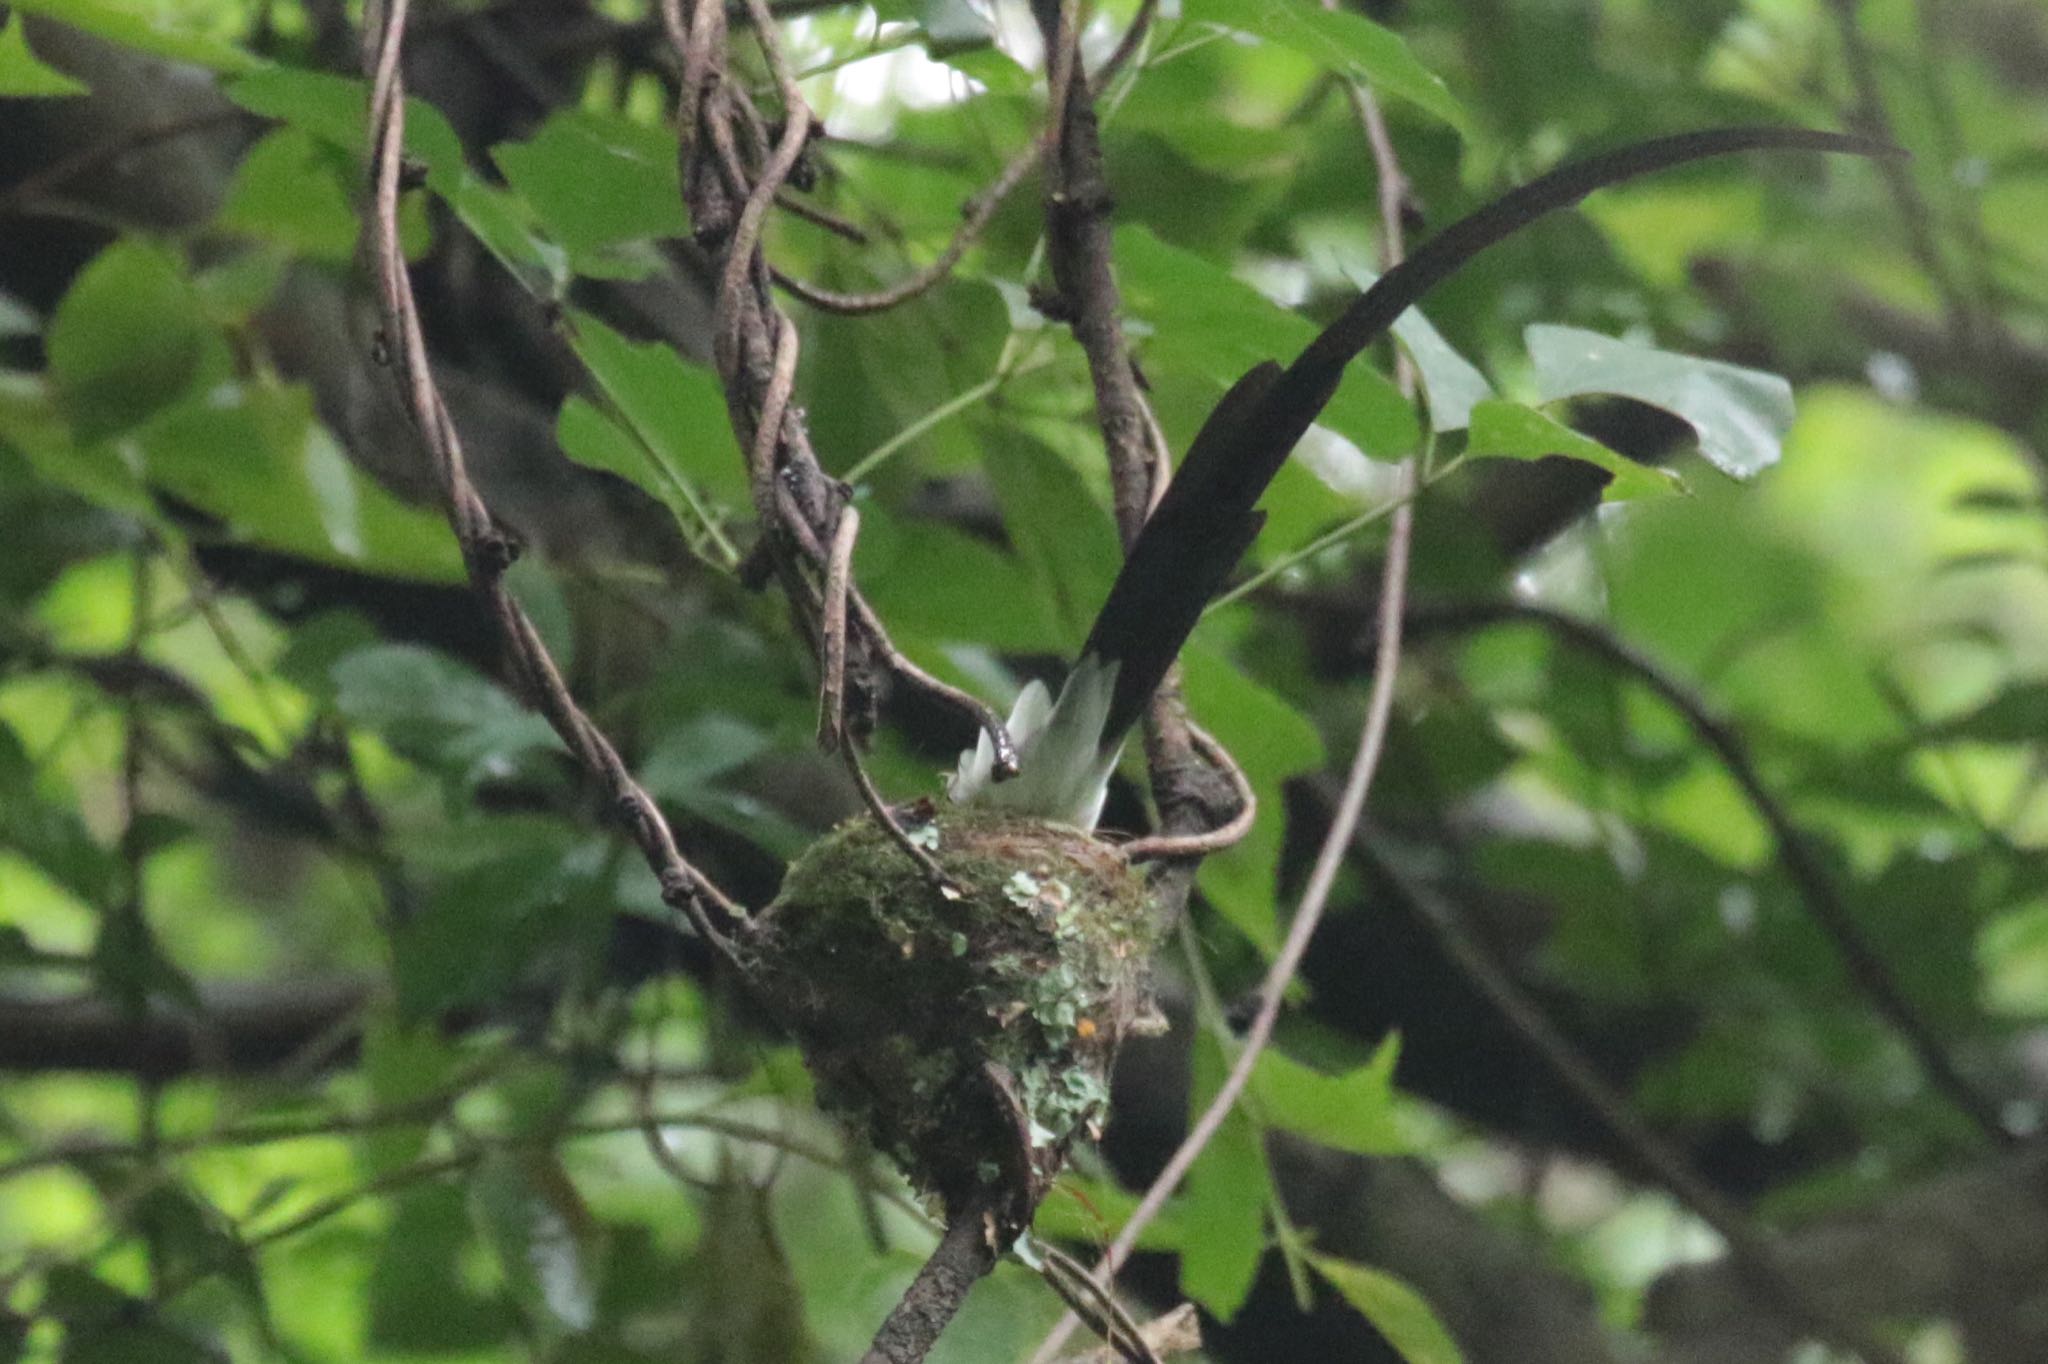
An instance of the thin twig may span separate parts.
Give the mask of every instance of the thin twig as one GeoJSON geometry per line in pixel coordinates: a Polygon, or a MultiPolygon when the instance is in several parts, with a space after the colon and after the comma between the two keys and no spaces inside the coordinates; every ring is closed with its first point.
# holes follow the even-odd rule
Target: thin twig
{"type": "Polygon", "coordinates": [[[1185,834],[1160,833],[1134,839],[1123,845],[1125,856],[1132,861],[1203,857],[1235,845],[1249,833],[1257,818],[1258,802],[1248,777],[1225,746],[1207,731],[1189,721],[1187,728],[1194,745],[1211,767],[1222,774],[1232,787],[1236,811],[1226,822],[1211,829],[1185,834]]]}
{"type": "Polygon", "coordinates": [[[951,1213],[948,1226],[940,1242],[881,1327],[861,1364],[921,1364],[976,1282],[987,1275],[997,1263],[996,1214],[992,1209],[972,1200],[951,1213]]]}
{"type": "MultiPolygon", "coordinates": [[[[1111,481],[1113,510],[1121,541],[1128,553],[1166,485],[1170,467],[1157,421],[1141,391],[1121,323],[1121,297],[1113,269],[1110,189],[1106,176],[1093,97],[1109,73],[1091,82],[1081,62],[1073,4],[1034,6],[1049,53],[1049,119],[1044,200],[1047,256],[1057,289],[1057,305],[1086,357],[1111,481]]],[[[1161,813],[1160,833],[1140,843],[1148,856],[1174,860],[1177,865],[1155,884],[1165,920],[1176,917],[1198,856],[1240,838],[1253,812],[1242,774],[1227,756],[1213,766],[1239,794],[1232,816],[1216,824],[1214,779],[1201,757],[1180,691],[1178,666],[1169,668],[1146,710],[1146,752],[1154,796],[1161,813]]],[[[1140,38],[1148,18],[1142,11],[1130,35],[1140,38]]]]}
{"type": "Polygon", "coordinates": [[[777,196],[777,207],[855,245],[866,246],[871,240],[868,233],[858,225],[816,206],[789,192],[785,192],[777,196]]]}
{"type": "Polygon", "coordinates": [[[959,900],[964,893],[926,848],[920,845],[903,827],[865,770],[854,744],[841,744],[840,753],[871,815],[897,847],[918,866],[929,883],[947,900],[959,900]]]}
{"type": "Polygon", "coordinates": [[[682,858],[671,829],[650,796],[626,768],[616,749],[574,701],[540,635],[502,581],[515,552],[469,480],[460,438],[433,377],[398,231],[406,106],[400,64],[409,0],[388,0],[375,31],[366,34],[365,64],[372,81],[370,121],[373,188],[366,243],[381,301],[383,345],[392,352],[410,412],[429,455],[472,582],[496,615],[517,672],[531,699],[584,768],[604,789],[659,880],[664,901],[684,914],[701,937],[729,960],[733,957],[729,935],[745,919],[744,911],[682,858]]]}
{"type": "Polygon", "coordinates": [[[1099,95],[1108,82],[1122,69],[1137,52],[1144,41],[1158,12],[1159,0],[1141,0],[1138,9],[1115,48],[1092,78],[1092,92],[1099,95]]]}
{"type": "Polygon", "coordinates": [[[842,511],[840,525],[835,534],[827,567],[821,628],[823,654],[818,741],[829,753],[846,744],[844,705],[847,617],[847,602],[851,576],[851,564],[860,522],[858,511],[849,505],[842,511]]]}
{"type": "Polygon", "coordinates": [[[947,277],[984,230],[1002,204],[1037,164],[1045,151],[1042,142],[1035,140],[1009,161],[990,184],[967,201],[963,209],[963,220],[939,255],[930,264],[888,287],[867,293],[840,293],[776,272],[776,281],[786,290],[819,310],[842,315],[866,315],[891,309],[922,295],[947,277]]]}
{"type": "Polygon", "coordinates": [[[810,445],[807,423],[792,401],[799,348],[796,327],[776,305],[760,241],[768,214],[783,193],[816,129],[765,3],[746,0],[745,10],[782,102],[780,127],[766,126],[745,88],[726,71],[724,6],[661,0],[662,24],[681,61],[678,130],[684,192],[698,239],[711,251],[719,282],[715,298],[714,356],[735,433],[747,454],[751,492],[765,534],[760,552],[785,589],[800,621],[823,655],[829,637],[844,640],[844,656],[833,673],[842,679],[838,727],[843,743],[855,742],[868,726],[883,675],[968,715],[992,739],[998,772],[1008,776],[1016,770],[1015,747],[995,711],[918,669],[897,649],[855,584],[846,583],[847,631],[824,632],[813,576],[831,581],[830,555],[842,523],[844,489],[824,473],[810,445]]]}
{"type": "Polygon", "coordinates": [[[1904,1364],[1901,1356],[1861,1326],[1829,1308],[1790,1271],[1775,1240],[1690,1168],[1684,1157],[1636,1115],[1485,948],[1446,901],[1398,868],[1361,829],[1354,834],[1353,845],[1413,909],[1413,917],[1431,933],[1453,966],[1473,984],[1563,1088],[1580,1101],[1655,1182],[1719,1234],[1745,1275],[1787,1312],[1823,1338],[1861,1355],[1868,1364],[1904,1364]]]}
{"type": "Polygon", "coordinates": [[[1469,630],[1516,622],[1536,624],[1567,643],[1625,670],[1676,711],[1718,760],[1772,834],[1780,863],[1809,914],[1830,940],[1848,975],[1913,1053],[1933,1087],[1995,1145],[2008,1146],[2019,1139],[2004,1126],[1994,1106],[1960,1073],[1930,1026],[1858,924],[1811,845],[1763,779],[1739,732],[1693,691],[1650,658],[1600,625],[1549,607],[1515,600],[1433,608],[1410,616],[1417,631],[1469,630]]]}
{"type": "MultiPolygon", "coordinates": [[[[1096,1276],[1107,1286],[1222,1125],[1248,1085],[1260,1054],[1269,1042],[1288,989],[1325,910],[1354,833],[1363,815],[1389,727],[1400,660],[1413,523],[1412,492],[1416,478],[1415,460],[1400,466],[1404,497],[1394,513],[1382,578],[1379,610],[1380,632],[1373,679],[1358,745],[1341,798],[1284,941],[1261,984],[1258,1009],[1238,1055],[1215,1096],[1162,1169],[1097,1265],[1096,1276]]],[[[1061,1320],[1033,1357],[1033,1364],[1048,1364],[1071,1333],[1075,1319],[1070,1314],[1061,1320]]],[[[1400,177],[1390,143],[1370,138],[1383,182],[1400,177]]],[[[1388,264],[1397,262],[1402,251],[1398,210],[1383,225],[1388,264]]],[[[1404,389],[1412,391],[1412,376],[1404,374],[1404,389]]]]}
{"type": "MultiPolygon", "coordinates": [[[[1942,299],[1951,342],[1966,354],[1977,351],[1984,320],[1953,275],[1937,241],[1933,210],[1914,183],[1912,169],[1900,158],[1886,158],[1878,167],[1906,231],[1909,250],[1942,299]]],[[[1857,105],[1851,114],[1852,122],[1868,135],[1889,142],[1895,140],[1877,74],[1875,61],[1859,22],[1857,0],[1829,0],[1855,92],[1857,105]]]]}

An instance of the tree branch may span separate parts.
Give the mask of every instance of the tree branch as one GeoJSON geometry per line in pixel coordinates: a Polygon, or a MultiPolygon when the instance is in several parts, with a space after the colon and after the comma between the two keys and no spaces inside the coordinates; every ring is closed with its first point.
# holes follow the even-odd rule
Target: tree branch
{"type": "Polygon", "coordinates": [[[998,1258],[997,1216],[993,1208],[972,1200],[954,1211],[943,1237],[877,1333],[862,1364],[921,1364],[975,1284],[993,1270],[998,1258]]]}
{"type": "Polygon", "coordinates": [[[2015,1143],[1992,1104],[1963,1076],[1884,960],[1863,933],[1810,844],[1764,781],[1739,733],[1684,684],[1626,642],[1595,623],[1534,603],[1504,601],[1424,609],[1411,615],[1410,626],[1417,632],[1469,631],[1506,623],[1538,624],[1563,641],[1629,673],[1679,713],[1703,744],[1715,755],[1772,834],[1779,860],[1808,912],[1831,942],[1851,979],[1914,1054],[1933,1087],[1995,1145],[2015,1143]]]}
{"type": "Polygon", "coordinates": [[[492,608],[527,694],[587,772],[604,787],[617,813],[659,880],[663,901],[680,912],[713,949],[733,960],[729,934],[745,919],[744,911],[682,858],[670,826],[606,737],[576,704],[537,629],[503,583],[517,550],[516,544],[500,529],[469,479],[461,440],[434,379],[399,236],[398,213],[404,179],[404,87],[399,67],[410,0],[386,0],[367,29],[363,61],[372,83],[370,121],[372,192],[365,247],[375,274],[382,315],[382,341],[395,362],[410,413],[434,467],[449,521],[458,539],[473,586],[492,608]]]}

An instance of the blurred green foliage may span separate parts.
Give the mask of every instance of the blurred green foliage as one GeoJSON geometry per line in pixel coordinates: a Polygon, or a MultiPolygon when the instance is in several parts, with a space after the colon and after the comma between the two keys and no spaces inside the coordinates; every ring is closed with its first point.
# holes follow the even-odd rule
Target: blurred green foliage
{"type": "MultiPolygon", "coordinates": [[[[690,965],[646,872],[474,638],[433,628],[464,580],[452,535],[380,452],[354,448],[266,328],[294,278],[348,279],[364,178],[363,82],[320,64],[319,6],[294,0],[34,0],[0,28],[0,98],[101,100],[35,52],[33,20],[66,22],[219,85],[250,133],[210,219],[178,228],[112,219],[49,310],[0,294],[0,989],[10,1003],[97,1002],[115,1031],[192,1025],[192,1074],[14,1058],[0,1100],[0,1360],[853,1358],[932,1242],[925,1216],[814,1111],[800,1066],[690,965]],[[259,1065],[236,1064],[225,1030],[307,1002],[339,980],[354,1003],[259,1065]],[[253,560],[300,587],[229,571],[253,560]]],[[[2018,1131],[2041,1123],[2012,1049],[2048,1017],[2048,514],[2043,503],[2042,96],[1965,28],[1927,32],[1906,3],[1860,8],[1891,130],[1917,157],[1894,184],[1866,166],[1741,158],[1622,188],[1487,255],[1401,328],[1427,401],[1404,399],[1389,364],[1357,367],[1268,502],[1250,593],[1210,614],[1184,660],[1192,711],[1241,761],[1262,809],[1253,835],[1204,864],[1186,964],[1198,1105],[1235,1054],[1224,1009],[1275,949],[1320,827],[1310,792],[1348,761],[1364,696],[1359,661],[1396,459],[1421,459],[1418,609],[1516,596],[1590,620],[1679,681],[1745,748],[1928,1025],[2018,1131]],[[1559,456],[1584,486],[1546,512],[1559,456]]],[[[1528,620],[1412,641],[1374,828],[1478,895],[1530,905],[1518,973],[1593,1034],[1656,1019],[1626,1074],[1636,1109],[1676,1141],[1725,1129],[1812,1153],[1768,1193],[1779,1207],[1848,1206],[1970,1151],[1972,1136],[1860,991],[1779,864],[1769,821],[1695,725],[1626,668],[1528,620]]],[[[1864,99],[1823,0],[1393,5],[1391,26],[1298,0],[1191,0],[1166,7],[1101,102],[1127,322],[1159,421],[1175,451],[1250,363],[1292,353],[1379,265],[1373,171],[1345,84],[1382,95],[1421,234],[1575,150],[1709,123],[1841,123],[1864,99]]],[[[645,495],[667,552],[608,532],[521,565],[514,588],[688,845],[727,884],[772,890],[776,867],[853,805],[812,744],[816,703],[801,640],[734,576],[751,536],[744,468],[703,353],[636,329],[616,290],[676,288],[691,266],[646,4],[616,0],[545,117],[485,147],[422,103],[409,128],[427,189],[407,210],[407,250],[453,294],[480,272],[562,344],[535,390],[563,455],[645,495]]],[[[1078,644],[1117,560],[1085,365],[1029,300],[1044,271],[1031,181],[939,288],[872,318],[805,314],[800,397],[826,466],[859,473],[861,584],[916,662],[995,701],[1078,644]]],[[[863,245],[786,214],[769,235],[778,268],[835,289],[874,289],[937,255],[970,197],[1039,129],[1043,93],[1025,9],[890,2],[802,8],[784,34],[827,129],[814,205],[867,231],[863,245]]],[[[1178,1253],[1181,1291],[1227,1320],[1277,1253],[1304,1299],[1349,1303],[1414,1364],[1459,1358],[1443,1322],[1397,1277],[1309,1247],[1275,1192],[1267,1134],[1455,1167],[1516,1138],[1396,1087],[1392,1040],[1292,1024],[1146,1245],[1178,1253]]],[[[1616,1181],[1593,1230],[1529,1221],[1627,1329],[1651,1280],[1691,1225],[1658,1194],[1616,1181]]],[[[935,1360],[1024,1359],[1060,1305],[1014,1263],[977,1292],[935,1360]]],[[[1040,1234],[1086,1247],[1111,1237],[1135,1199],[1092,1157],[1046,1207],[1040,1234]]],[[[893,797],[935,792],[947,745],[909,725],[884,727],[871,766],[893,797]]],[[[1088,32],[1098,62],[1134,8],[1111,0],[1088,32]]],[[[1337,916],[1391,915],[1356,877],[1337,916]]],[[[515,388],[535,368],[525,356],[476,369],[515,388]]],[[[483,6],[446,4],[426,17],[487,24],[483,6]]]]}

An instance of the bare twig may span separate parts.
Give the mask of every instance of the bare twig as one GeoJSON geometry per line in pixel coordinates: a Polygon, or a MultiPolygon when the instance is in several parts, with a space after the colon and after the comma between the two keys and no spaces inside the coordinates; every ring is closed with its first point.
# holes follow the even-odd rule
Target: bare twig
{"type": "Polygon", "coordinates": [[[1099,94],[1110,79],[1130,61],[1143,43],[1158,13],[1158,0],[1141,0],[1138,9],[1115,48],[1092,78],[1093,93],[1099,94]]]}
{"type": "Polygon", "coordinates": [[[1257,817],[1259,803],[1247,777],[1228,749],[1207,732],[1190,722],[1186,728],[1195,747],[1212,768],[1223,775],[1232,788],[1236,812],[1223,823],[1211,829],[1187,834],[1162,833],[1133,839],[1124,845],[1125,856],[1133,861],[1180,858],[1199,858],[1235,845],[1249,833],[1257,817]]]}
{"type": "Polygon", "coordinates": [[[821,628],[822,668],[818,741],[829,752],[846,745],[844,706],[847,604],[851,578],[851,562],[860,520],[857,510],[850,505],[844,509],[833,541],[827,568],[821,628]]]}
{"type": "Polygon", "coordinates": [[[938,257],[928,265],[885,289],[859,294],[835,292],[777,272],[777,282],[795,296],[819,310],[846,315],[863,315],[887,310],[918,297],[946,278],[980,235],[1005,200],[1039,162],[1045,148],[1036,140],[1010,159],[990,184],[969,199],[963,207],[963,221],[938,257]]]}
{"type": "MultiPolygon", "coordinates": [[[[1200,1350],[1202,1345],[1198,1311],[1192,1303],[1183,1304],[1139,1326],[1138,1336],[1155,1357],[1163,1359],[1200,1350]]],[[[1077,1356],[1069,1356],[1062,1364],[1113,1364],[1121,1357],[1114,1346],[1104,1346],[1077,1356]]]]}
{"type": "Polygon", "coordinates": [[[1788,1270],[1778,1243],[1690,1168],[1684,1157],[1644,1123],[1512,979],[1447,903],[1380,853],[1362,830],[1353,837],[1355,849],[1392,883],[1459,972],[1467,978],[1567,1092],[1583,1104],[1654,1181],[1723,1237],[1733,1258],[1754,1285],[1819,1336],[1861,1355],[1867,1364],[1903,1364],[1902,1357],[1863,1327],[1829,1308],[1788,1270]]]}
{"type": "Polygon", "coordinates": [[[941,1241],[881,1327],[862,1364],[921,1364],[974,1285],[994,1268],[998,1258],[997,1217],[993,1209],[971,1201],[954,1210],[941,1241]]]}
{"type": "Polygon", "coordinates": [[[855,245],[866,246],[870,240],[868,233],[857,225],[812,204],[794,194],[786,192],[777,196],[777,206],[787,212],[855,245]]]}
{"type": "Polygon", "coordinates": [[[820,654],[843,650],[825,671],[838,681],[833,728],[842,747],[857,742],[871,724],[883,679],[893,679],[969,716],[991,738],[1000,775],[1015,773],[1015,749],[996,712],[957,689],[938,683],[895,648],[874,612],[849,578],[844,584],[846,627],[829,631],[821,618],[837,594],[831,560],[844,526],[845,488],[825,474],[811,447],[807,424],[792,400],[799,348],[796,328],[773,301],[771,273],[760,248],[767,215],[787,186],[816,130],[765,3],[749,0],[744,7],[781,99],[780,125],[770,128],[726,68],[724,6],[661,0],[662,23],[681,63],[678,126],[684,192],[698,240],[710,251],[719,281],[715,302],[714,355],[735,433],[748,457],[751,492],[764,534],[757,561],[771,568],[820,654]]]}
{"type": "Polygon", "coordinates": [[[373,181],[366,247],[376,278],[382,314],[382,344],[392,353],[410,412],[433,465],[472,582],[499,621],[516,670],[530,697],[586,771],[598,780],[659,880],[664,901],[685,915],[704,940],[730,959],[729,934],[744,920],[744,911],[685,861],[659,808],[626,768],[615,748],[574,701],[537,630],[505,586],[503,576],[516,552],[514,544],[497,526],[469,478],[460,438],[432,375],[398,230],[398,209],[404,175],[403,154],[405,108],[400,62],[409,0],[388,0],[365,33],[365,65],[372,82],[370,120],[373,181]]]}
{"type": "Polygon", "coordinates": [[[962,891],[926,848],[920,845],[903,827],[867,773],[854,746],[849,743],[842,745],[840,751],[871,815],[895,844],[918,866],[930,884],[949,900],[960,900],[962,891]]]}
{"type": "MultiPolygon", "coordinates": [[[[1091,81],[1082,66],[1072,7],[1047,3],[1034,6],[1049,53],[1050,118],[1044,194],[1047,252],[1057,291],[1055,310],[1067,320],[1088,364],[1111,480],[1113,509],[1121,540],[1128,552],[1164,489],[1170,469],[1158,423],[1143,395],[1122,329],[1121,300],[1112,262],[1111,193],[1105,174],[1093,98],[1110,71],[1091,81]]],[[[1178,666],[1169,669],[1147,709],[1146,748],[1153,792],[1161,815],[1159,834],[1140,842],[1139,854],[1176,863],[1155,885],[1165,920],[1177,916],[1199,856],[1236,841],[1249,826],[1254,807],[1241,772],[1213,740],[1202,752],[1222,756],[1212,766],[1204,762],[1180,692],[1178,666]],[[1231,814],[1218,820],[1217,776],[1238,794],[1231,814]]],[[[1132,51],[1150,18],[1142,9],[1128,37],[1132,51]]]]}
{"type": "Polygon", "coordinates": [[[1113,198],[1104,173],[1099,135],[1089,82],[1081,69],[1077,33],[1066,11],[1040,5],[1039,13],[1052,69],[1052,125],[1049,133],[1057,140],[1047,161],[1045,183],[1047,257],[1058,293],[1058,302],[1086,356],[1110,468],[1116,521],[1127,551],[1150,510],[1152,490],[1149,426],[1120,320],[1121,298],[1112,267],[1110,213],[1113,198]]]}
{"type": "Polygon", "coordinates": [[[1933,1087],[1991,1141],[2004,1146],[2018,1141],[2005,1127],[1992,1104],[1958,1071],[1945,1049],[1884,960],[1863,933],[1810,844],[1763,779],[1739,732],[1692,690],[1643,653],[1594,622],[1534,603],[1502,601],[1430,609],[1410,616],[1416,631],[1472,630],[1515,621],[1538,625],[1567,643],[1625,670],[1676,711],[1718,760],[1772,834],[1781,865],[1811,917],[1831,941],[1848,975],[1913,1053],[1933,1087]]]}
{"type": "MultiPolygon", "coordinates": [[[[1914,183],[1912,170],[1902,159],[1884,159],[1878,167],[1906,231],[1908,248],[1942,299],[1951,343],[1967,354],[1977,350],[1986,321],[1957,280],[1941,250],[1931,206],[1914,183]]],[[[1853,123],[1870,136],[1889,142],[1894,138],[1870,47],[1858,21],[1856,0],[1829,0],[1858,103],[1851,116],[1853,123]]]]}
{"type": "MultiPolygon", "coordinates": [[[[1393,516],[1382,579],[1379,611],[1380,631],[1372,686],[1357,750],[1337,808],[1288,932],[1260,987],[1259,1006],[1239,1053],[1220,1088],[1146,1192],[1098,1264],[1096,1277],[1107,1285],[1220,1128],[1249,1083],[1259,1057],[1272,1036],[1284,998],[1322,916],[1360,819],[1384,748],[1399,667],[1413,524],[1412,501],[1403,500],[1393,516]]],[[[1398,200],[1383,195],[1385,250],[1389,265],[1399,260],[1401,246],[1398,200]]],[[[1382,137],[1369,138],[1383,183],[1399,182],[1400,172],[1390,143],[1382,137]]],[[[1055,1356],[1074,1327],[1071,1313],[1060,1322],[1034,1355],[1033,1364],[1045,1364],[1055,1356]]],[[[1413,460],[1402,465],[1403,493],[1412,491],[1417,470],[1413,460]]],[[[1403,374],[1404,388],[1412,392],[1412,376],[1403,374]]]]}

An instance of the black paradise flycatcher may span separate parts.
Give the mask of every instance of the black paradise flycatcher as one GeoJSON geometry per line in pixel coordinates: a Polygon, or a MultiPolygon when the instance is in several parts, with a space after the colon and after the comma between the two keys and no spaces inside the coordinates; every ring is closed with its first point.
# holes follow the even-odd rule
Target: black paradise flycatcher
{"type": "Polygon", "coordinates": [[[1332,396],[1348,363],[1381,338],[1402,313],[1468,260],[1551,212],[1575,204],[1595,190],[1690,161],[1751,150],[1796,149],[1870,156],[1903,156],[1899,148],[1865,137],[1798,128],[1763,126],[1698,131],[1650,140],[1561,166],[1449,226],[1379,278],[1285,368],[1270,359],[1250,370],[1225,393],[1194,440],[1178,471],[1132,547],[1057,698],[1035,679],[1021,691],[1007,724],[1020,761],[1017,777],[998,781],[989,737],[964,754],[948,788],[955,803],[990,805],[1087,829],[1094,827],[1126,737],[1195,626],[1264,522],[1255,503],[1332,396]]]}

